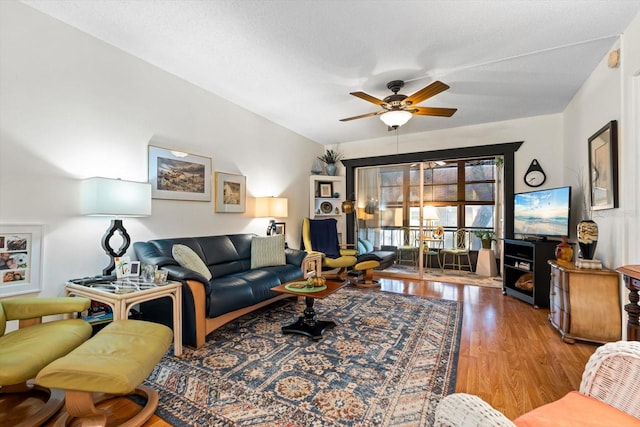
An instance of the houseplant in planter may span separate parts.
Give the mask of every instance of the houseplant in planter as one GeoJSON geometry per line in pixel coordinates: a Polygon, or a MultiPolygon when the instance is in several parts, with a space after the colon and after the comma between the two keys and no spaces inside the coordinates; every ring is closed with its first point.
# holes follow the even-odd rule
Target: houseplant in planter
{"type": "Polygon", "coordinates": [[[322,155],[317,158],[326,165],[326,170],[328,175],[335,176],[337,169],[337,162],[342,159],[343,155],[336,150],[329,149],[322,155]]]}
{"type": "Polygon", "coordinates": [[[492,231],[483,230],[481,231],[477,231],[473,234],[481,240],[482,248],[483,249],[491,249],[492,242],[495,241],[495,233],[492,231]]]}

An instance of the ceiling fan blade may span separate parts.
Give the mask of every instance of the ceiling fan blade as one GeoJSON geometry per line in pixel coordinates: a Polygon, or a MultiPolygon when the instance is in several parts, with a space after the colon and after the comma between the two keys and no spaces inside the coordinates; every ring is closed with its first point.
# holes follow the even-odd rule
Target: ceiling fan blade
{"type": "Polygon", "coordinates": [[[440,81],[435,81],[423,89],[416,92],[404,100],[402,103],[406,105],[410,103],[410,105],[415,105],[446,90],[450,88],[448,85],[440,81]]]}
{"type": "Polygon", "coordinates": [[[341,119],[339,120],[343,122],[363,118],[370,117],[382,114],[386,111],[378,111],[380,112],[369,113],[357,116],[341,119]]]}
{"type": "Polygon", "coordinates": [[[446,108],[424,107],[417,107],[408,111],[409,111],[416,115],[437,116],[446,117],[450,117],[458,110],[455,108],[446,108]]]}
{"type": "Polygon", "coordinates": [[[351,92],[350,94],[359,98],[377,105],[382,107],[388,104],[385,101],[381,100],[363,92],[351,92]]]}

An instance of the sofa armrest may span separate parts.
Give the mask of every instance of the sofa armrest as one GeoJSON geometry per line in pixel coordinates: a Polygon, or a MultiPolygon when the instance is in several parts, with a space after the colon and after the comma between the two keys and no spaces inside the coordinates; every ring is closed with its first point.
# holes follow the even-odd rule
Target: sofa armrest
{"type": "Polygon", "coordinates": [[[285,248],[286,263],[294,265],[301,266],[303,261],[307,254],[307,252],[303,250],[294,249],[290,248],[285,248]]]}
{"type": "Polygon", "coordinates": [[[161,269],[168,271],[169,279],[183,282],[189,280],[193,280],[201,283],[205,289],[205,294],[209,296],[211,289],[209,281],[202,275],[192,270],[183,267],[178,265],[165,265],[161,269]]]}
{"type": "Polygon", "coordinates": [[[477,396],[463,393],[456,393],[444,397],[439,403],[436,409],[434,426],[439,427],[474,426],[511,427],[517,427],[508,418],[477,396]]]}
{"type": "Polygon", "coordinates": [[[155,246],[147,242],[135,242],[133,246],[134,246],[135,253],[138,260],[139,261],[146,264],[156,265],[160,268],[169,265],[178,265],[178,262],[174,259],[170,257],[162,255],[155,246]]]}

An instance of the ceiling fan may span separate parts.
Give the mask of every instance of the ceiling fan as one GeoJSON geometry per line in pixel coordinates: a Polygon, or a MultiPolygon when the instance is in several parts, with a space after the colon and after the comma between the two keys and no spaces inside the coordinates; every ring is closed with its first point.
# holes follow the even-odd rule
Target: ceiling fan
{"type": "Polygon", "coordinates": [[[382,110],[375,112],[342,119],[340,121],[347,121],[374,116],[380,115],[382,120],[389,128],[389,130],[396,129],[404,124],[414,115],[450,117],[458,110],[453,108],[418,107],[417,104],[446,90],[450,87],[441,81],[435,81],[429,85],[409,96],[398,94],[399,90],[405,85],[404,81],[399,80],[395,80],[387,83],[387,88],[391,90],[393,94],[386,97],[382,100],[362,92],[353,92],[349,94],[382,107],[382,110]]]}

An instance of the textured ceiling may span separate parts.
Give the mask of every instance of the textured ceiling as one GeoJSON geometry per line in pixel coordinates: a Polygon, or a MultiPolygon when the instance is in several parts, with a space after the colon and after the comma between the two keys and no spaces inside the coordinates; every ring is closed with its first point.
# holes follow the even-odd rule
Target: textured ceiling
{"type": "Polygon", "coordinates": [[[381,99],[392,93],[385,87],[388,81],[398,79],[408,81],[401,93],[410,95],[438,78],[452,88],[418,105],[459,108],[453,118],[413,117],[399,132],[417,132],[561,112],[640,9],[640,0],[445,0],[441,1],[301,0],[215,0],[211,1],[163,0],[24,0],[25,4],[37,9],[308,138],[326,144],[387,136],[387,129],[377,116],[343,123],[338,119],[376,111],[378,107],[348,94],[360,90],[381,99]]]}

